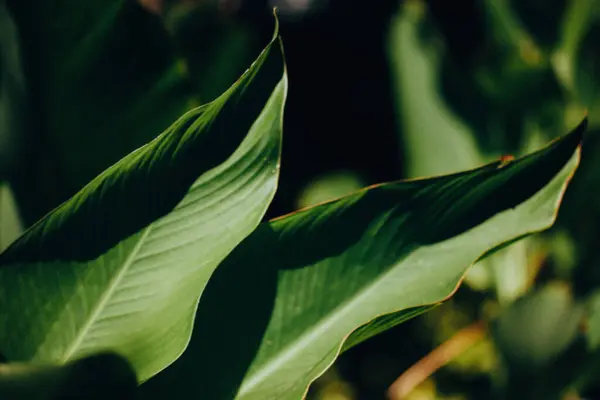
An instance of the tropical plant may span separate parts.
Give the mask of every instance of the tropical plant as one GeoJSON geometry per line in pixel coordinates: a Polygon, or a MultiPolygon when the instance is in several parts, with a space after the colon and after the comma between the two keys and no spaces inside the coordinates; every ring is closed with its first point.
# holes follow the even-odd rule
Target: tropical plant
{"type": "MultiPolygon", "coordinates": [[[[387,329],[438,306],[456,292],[470,265],[507,245],[553,224],[565,188],[578,165],[586,120],[567,135],[543,149],[516,160],[501,159],[472,170],[430,178],[384,183],[266,222],[261,222],[276,190],[280,164],[284,108],[288,83],[281,40],[276,26],[273,38],[246,72],[216,100],[186,112],[158,136],[109,167],[70,198],[23,232],[0,256],[0,351],[9,363],[0,365],[0,392],[16,398],[52,398],[75,392],[83,397],[96,392],[98,378],[127,397],[133,382],[141,385],[136,394],[143,398],[163,397],[225,399],[299,399],[340,353],[387,329]]],[[[51,65],[40,80],[38,105],[47,107],[47,130],[69,134],[86,119],[76,111],[78,90],[86,66],[95,68],[87,53],[112,42],[98,34],[85,38],[90,41],[77,52],[71,42],[60,49],[70,57],[69,69],[51,65]],[[63,105],[50,101],[63,86],[63,105]]],[[[124,129],[156,106],[152,96],[141,101],[136,113],[111,122],[124,129]]],[[[132,12],[124,2],[114,0],[114,15],[132,12]]],[[[162,121],[175,107],[153,116],[162,121]]],[[[165,94],[159,81],[151,93],[165,94]]],[[[100,33],[113,32],[103,22],[100,33]]],[[[15,16],[24,10],[14,3],[15,16]]],[[[140,134],[148,134],[148,126],[139,129],[140,134]]],[[[111,14],[109,21],[122,21],[111,14]]]]}

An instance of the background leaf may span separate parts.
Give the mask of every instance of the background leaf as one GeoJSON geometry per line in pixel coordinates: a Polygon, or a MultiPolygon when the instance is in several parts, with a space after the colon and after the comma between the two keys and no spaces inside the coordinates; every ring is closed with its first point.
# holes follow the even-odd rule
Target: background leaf
{"type": "Polygon", "coordinates": [[[178,357],[187,344],[199,295],[215,267],[260,221],[275,192],[279,168],[283,109],[287,86],[283,66],[283,54],[276,32],[275,37],[248,71],[224,94],[213,102],[187,113],[156,139],[132,153],[104,172],[72,198],[36,224],[0,256],[0,351],[10,360],[29,360],[61,363],[106,348],[119,352],[131,362],[140,380],[144,381],[178,357]]]}
{"type": "Polygon", "coordinates": [[[530,374],[549,363],[567,347],[575,337],[578,325],[583,315],[581,306],[574,302],[568,287],[562,284],[551,284],[520,299],[513,304],[494,322],[492,331],[495,341],[506,361],[522,373],[530,374]],[[527,331],[522,330],[524,325],[528,327],[527,331]]]}
{"type": "MultiPolygon", "coordinates": [[[[212,1],[205,2],[165,1],[162,13],[165,25],[170,33],[180,53],[185,60],[186,68],[189,72],[189,78],[194,88],[194,92],[201,102],[214,99],[228,87],[231,81],[241,74],[247,65],[252,62],[255,53],[263,47],[259,36],[248,24],[232,16],[227,7],[212,1]]],[[[265,18],[269,15],[265,12],[265,18]]],[[[269,21],[265,20],[264,25],[269,21]]]]}
{"type": "Polygon", "coordinates": [[[600,344],[600,292],[594,292],[590,297],[588,304],[589,309],[588,314],[589,314],[587,324],[588,325],[586,335],[587,342],[589,347],[593,350],[597,350],[600,344]]]}
{"type": "Polygon", "coordinates": [[[176,118],[192,107],[190,86],[185,75],[185,70],[175,57],[171,41],[158,16],[150,14],[134,1],[124,0],[95,0],[82,2],[75,0],[10,0],[6,3],[16,23],[23,48],[23,66],[32,101],[30,112],[36,117],[30,123],[27,137],[31,144],[40,142],[39,146],[31,146],[27,162],[22,162],[12,179],[19,203],[26,205],[24,217],[28,226],[73,194],[103,170],[168,127],[176,118]],[[43,176],[44,186],[39,188],[30,185],[39,176],[43,176]]]}
{"type": "MultiPolygon", "coordinates": [[[[472,128],[448,107],[439,88],[443,57],[447,52],[443,42],[427,40],[423,32],[425,28],[432,29],[424,4],[417,2],[408,3],[402,7],[392,21],[389,44],[389,53],[398,101],[399,121],[405,146],[405,170],[408,178],[424,177],[455,172],[472,168],[501,157],[501,153],[486,152],[480,147],[472,128]]],[[[527,267],[528,249],[535,245],[531,238],[527,238],[476,264],[468,272],[465,280],[468,285],[480,291],[494,287],[497,296],[502,303],[510,302],[524,293],[531,281],[530,272],[527,267]]],[[[539,148],[532,145],[522,153],[530,152],[539,148]]]]}
{"type": "MultiPolygon", "coordinates": [[[[504,243],[545,228],[553,222],[562,194],[579,161],[578,145],[585,127],[584,122],[573,133],[540,152],[504,166],[496,163],[471,171],[431,179],[385,184],[263,224],[236,248],[215,272],[201,299],[192,340],[185,354],[168,369],[142,387],[142,395],[171,394],[174,388],[190,395],[200,395],[215,399],[297,399],[302,397],[310,383],[331,365],[351,332],[385,314],[394,313],[395,321],[383,321],[391,326],[425,310],[421,307],[441,302],[455,291],[467,268],[485,253],[504,243]]],[[[358,329],[362,339],[371,332],[358,329]]],[[[377,324],[369,324],[375,333],[380,331],[377,324]]]]}
{"type": "Polygon", "coordinates": [[[428,46],[419,39],[419,23],[423,18],[423,7],[420,3],[408,4],[393,19],[389,36],[389,54],[394,80],[394,87],[397,95],[398,111],[405,151],[405,173],[409,178],[432,176],[465,170],[481,164],[491,158],[481,155],[471,129],[459,118],[449,110],[438,90],[438,73],[441,67],[438,49],[430,44],[428,46]]]}
{"type": "Polygon", "coordinates": [[[10,186],[6,183],[0,183],[0,253],[4,250],[23,233],[23,227],[20,218],[10,186]]]}
{"type": "Polygon", "coordinates": [[[23,134],[25,129],[27,112],[26,108],[27,92],[25,80],[22,69],[21,50],[19,45],[17,28],[4,2],[0,2],[0,180],[6,179],[13,171],[23,148],[23,134]]]}

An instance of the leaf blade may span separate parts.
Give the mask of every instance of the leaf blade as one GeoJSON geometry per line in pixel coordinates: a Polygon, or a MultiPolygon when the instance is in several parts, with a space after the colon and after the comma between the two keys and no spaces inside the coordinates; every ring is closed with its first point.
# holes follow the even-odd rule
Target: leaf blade
{"type": "Polygon", "coordinates": [[[283,110],[287,89],[281,45],[277,33],[249,70],[220,98],[185,115],[157,138],[108,169],[68,201],[35,225],[0,256],[0,310],[0,348],[9,359],[63,362],[106,348],[121,352],[134,366],[141,381],[147,379],[173,361],[186,347],[199,294],[216,266],[260,221],[275,192],[279,170],[283,110]],[[33,285],[36,289],[31,304],[22,305],[33,285]]]}
{"type": "Polygon", "coordinates": [[[436,178],[379,185],[329,203],[307,209],[262,225],[233,251],[215,272],[201,298],[192,339],[186,353],[168,369],[141,388],[151,393],[177,386],[182,392],[202,394],[214,399],[298,399],[304,395],[309,384],[330,366],[348,338],[350,346],[361,338],[351,338],[352,331],[366,337],[376,332],[358,328],[392,312],[401,320],[419,312],[413,308],[435,305],[454,293],[469,266],[494,248],[517,237],[546,228],[553,221],[563,191],[579,160],[579,144],[585,123],[572,134],[539,152],[506,165],[495,163],[470,171],[436,178]],[[233,358],[244,366],[231,366],[233,358]]]}

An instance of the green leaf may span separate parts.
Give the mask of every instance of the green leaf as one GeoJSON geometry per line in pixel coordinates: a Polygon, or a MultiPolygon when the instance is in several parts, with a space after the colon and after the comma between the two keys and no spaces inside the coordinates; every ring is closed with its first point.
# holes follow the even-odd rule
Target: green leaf
{"type": "Polygon", "coordinates": [[[586,338],[588,346],[591,350],[597,350],[600,346],[600,291],[594,291],[588,300],[588,306],[587,325],[586,338]]]}
{"type": "Polygon", "coordinates": [[[384,329],[419,313],[451,296],[457,288],[469,266],[485,254],[507,242],[546,228],[553,223],[562,194],[579,161],[579,145],[585,126],[583,122],[574,132],[539,152],[507,164],[495,163],[471,171],[429,179],[379,185],[322,205],[316,206],[262,225],[240,244],[215,271],[201,298],[191,342],[183,356],[161,374],[141,387],[143,394],[164,396],[176,390],[183,394],[213,399],[300,399],[307,390],[307,386],[330,366],[346,342],[354,344],[384,329]]]}
{"type": "Polygon", "coordinates": [[[493,323],[491,331],[496,345],[513,372],[528,375],[547,365],[557,357],[574,339],[577,333],[577,329],[583,315],[583,308],[574,302],[569,288],[563,284],[557,283],[548,285],[537,291],[528,294],[514,303],[502,313],[500,317],[493,323]]]}
{"type": "MultiPolygon", "coordinates": [[[[487,154],[480,149],[473,131],[468,125],[450,110],[442,95],[442,89],[440,84],[443,50],[426,43],[418,35],[422,24],[427,22],[421,3],[406,3],[392,21],[392,28],[390,32],[389,55],[397,94],[401,129],[406,151],[406,170],[409,178],[437,175],[469,169],[498,158],[500,154],[487,154]]],[[[526,290],[530,281],[527,266],[527,250],[532,244],[529,239],[506,249],[492,257],[476,264],[469,271],[465,279],[468,285],[478,290],[484,290],[494,287],[498,298],[504,303],[514,300],[526,290]]]]}
{"type": "Polygon", "coordinates": [[[4,3],[0,1],[0,180],[6,179],[12,171],[23,147],[26,107],[26,87],[22,69],[17,29],[4,3]]]}
{"type": "Polygon", "coordinates": [[[301,209],[344,196],[362,188],[365,184],[359,175],[349,171],[332,171],[316,177],[312,179],[310,183],[303,188],[296,201],[296,208],[301,209]]]}
{"type": "Polygon", "coordinates": [[[127,362],[122,358],[112,353],[105,353],[92,356],[61,366],[55,365],[22,363],[0,364],[0,398],[16,400],[85,399],[104,399],[114,395],[120,398],[134,398],[137,384],[135,374],[127,362]]]}
{"type": "Polygon", "coordinates": [[[277,34],[246,73],[225,93],[215,101],[187,113],[153,141],[130,154],[97,177],[72,198],[36,224],[0,256],[0,350],[8,359],[61,363],[107,348],[123,354],[132,364],[140,381],[148,379],[179,356],[187,344],[199,295],[214,269],[236,245],[258,225],[275,193],[279,168],[283,109],[287,85],[282,50],[277,34]]]}
{"type": "Polygon", "coordinates": [[[556,49],[552,57],[552,62],[556,76],[565,89],[571,92],[576,98],[582,95],[578,89],[590,89],[577,87],[577,53],[581,50],[581,46],[586,34],[590,29],[593,23],[594,17],[594,9],[597,7],[596,0],[575,0],[568,3],[567,9],[564,14],[561,26],[561,37],[556,49]]]}
{"type": "Polygon", "coordinates": [[[6,183],[0,183],[0,253],[4,250],[15,240],[22,234],[23,230],[22,222],[21,221],[10,186],[6,183]]]}
{"type": "MultiPolygon", "coordinates": [[[[20,174],[45,172],[42,180],[51,180],[52,185],[26,209],[36,219],[26,218],[29,225],[60,202],[72,195],[98,174],[127,154],[150,140],[185,112],[191,109],[191,88],[182,65],[175,57],[172,42],[158,17],[147,12],[136,1],[122,0],[7,0],[7,5],[17,25],[23,47],[23,65],[32,103],[31,137],[46,153],[33,155],[28,159],[27,170],[20,174]],[[49,164],[54,168],[49,172],[49,164]]],[[[28,185],[22,191],[29,193],[35,189],[28,185]]]]}
{"type": "Polygon", "coordinates": [[[443,99],[439,85],[439,77],[441,70],[441,54],[434,47],[425,45],[419,38],[419,25],[423,19],[423,13],[419,3],[404,5],[392,21],[389,39],[389,55],[396,95],[398,99],[399,122],[405,147],[406,171],[409,177],[417,177],[434,176],[469,169],[486,162],[486,157],[480,153],[472,131],[464,122],[450,110],[443,99]]]}

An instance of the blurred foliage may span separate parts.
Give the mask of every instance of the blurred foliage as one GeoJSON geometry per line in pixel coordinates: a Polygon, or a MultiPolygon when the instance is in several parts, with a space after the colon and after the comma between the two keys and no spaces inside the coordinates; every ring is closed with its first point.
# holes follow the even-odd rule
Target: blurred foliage
{"type": "Polygon", "coordinates": [[[26,136],[28,143],[37,143],[27,152],[27,163],[20,162],[11,178],[16,197],[23,206],[23,218],[29,225],[69,197],[91,179],[126,154],[152,138],[191,106],[189,84],[175,57],[172,43],[159,18],[146,12],[139,4],[126,0],[95,1],[7,0],[6,4],[17,26],[23,49],[23,71],[28,87],[33,117],[26,136]],[[45,185],[42,193],[31,193],[37,188],[29,183],[40,179],[45,185]]]}
{"type": "Polygon", "coordinates": [[[185,61],[186,70],[193,86],[196,99],[199,103],[205,103],[214,99],[222,93],[243,73],[245,68],[254,60],[256,51],[261,48],[262,42],[256,33],[243,22],[236,22],[230,14],[215,6],[215,1],[204,1],[200,2],[183,2],[172,4],[163,11],[164,23],[167,29],[171,34],[176,47],[185,61]]]}
{"type": "MultiPolygon", "coordinates": [[[[395,71],[402,137],[406,144],[407,172],[415,175],[456,170],[475,166],[478,161],[506,154],[521,154],[556,136],[587,108],[591,114],[592,127],[597,127],[595,88],[599,85],[592,68],[587,67],[599,53],[587,52],[581,43],[596,22],[599,3],[577,1],[560,5],[528,1],[516,3],[503,0],[489,0],[458,8],[448,3],[407,1],[397,16],[396,31],[391,31],[390,59],[395,71]],[[426,151],[437,146],[441,149],[436,153],[426,151]]],[[[516,243],[473,267],[466,283],[488,298],[484,303],[467,302],[461,306],[474,310],[476,317],[462,324],[482,319],[491,323],[493,335],[485,341],[493,345],[485,358],[493,358],[496,351],[503,364],[486,371],[490,385],[486,393],[469,388],[470,398],[559,398],[566,388],[556,385],[547,385],[551,389],[531,388],[527,378],[543,382],[557,372],[551,367],[560,354],[568,359],[569,350],[583,333],[579,329],[583,313],[584,293],[574,293],[566,282],[577,274],[578,253],[574,246],[572,220],[565,219],[550,235],[540,236],[516,243]],[[559,279],[548,285],[542,283],[559,279]]],[[[437,337],[442,332],[446,316],[429,325],[437,337]]],[[[454,369],[451,362],[445,371],[461,381],[467,374],[451,374],[454,369]]],[[[596,213],[588,223],[592,224],[600,218],[596,213]]],[[[441,371],[432,378],[445,379],[441,371]]],[[[564,207],[570,208],[567,196],[564,207]]]]}
{"type": "Polygon", "coordinates": [[[0,179],[6,179],[10,171],[13,171],[18,158],[22,155],[22,146],[19,136],[24,134],[25,125],[26,101],[27,95],[25,81],[22,71],[20,48],[17,29],[4,3],[0,1],[0,179]]]}
{"type": "Polygon", "coordinates": [[[312,205],[343,196],[358,190],[365,186],[362,179],[357,175],[347,171],[333,171],[316,178],[305,187],[300,193],[297,200],[296,208],[300,209],[312,205]]]}
{"type": "MultiPolygon", "coordinates": [[[[593,129],[597,129],[600,71],[596,67],[600,53],[590,38],[600,26],[600,2],[590,1],[552,2],[490,0],[479,2],[469,1],[460,8],[454,3],[432,0],[427,2],[407,1],[401,6],[390,31],[389,56],[396,97],[400,137],[404,144],[404,161],[407,177],[425,176],[471,168],[505,154],[523,154],[558,136],[588,109],[593,129]]],[[[586,144],[581,176],[575,178],[574,186],[565,199],[566,214],[551,234],[528,239],[508,247],[472,268],[465,283],[482,295],[460,291],[457,298],[410,324],[423,325],[422,335],[410,335],[404,327],[395,329],[397,337],[434,346],[445,342],[462,327],[479,320],[490,321],[494,332],[427,380],[430,399],[460,393],[468,398],[556,398],[593,393],[598,383],[590,372],[597,356],[581,350],[580,340],[586,333],[580,329],[589,290],[600,282],[594,273],[595,284],[577,275],[589,276],[596,264],[592,245],[599,237],[595,229],[600,219],[597,209],[600,199],[593,195],[599,189],[597,161],[598,140],[592,136],[586,144]],[[545,388],[530,384],[531,379],[543,383],[572,367],[575,359],[583,365],[581,375],[565,373],[545,388]],[[473,379],[487,381],[486,385],[474,384],[473,379]],[[480,354],[470,357],[478,346],[480,354]],[[481,296],[486,300],[473,301],[481,296]]],[[[597,296],[589,304],[588,341],[591,346],[597,333],[597,296]]],[[[381,346],[392,345],[389,334],[380,339],[381,346]]],[[[424,383],[416,387],[413,394],[423,393],[424,383]]]]}
{"type": "MultiPolygon", "coordinates": [[[[425,176],[471,168],[506,154],[518,155],[537,148],[571,128],[588,109],[592,131],[600,130],[600,2],[596,0],[468,0],[459,4],[442,0],[379,1],[374,4],[340,1],[141,0],[145,10],[133,1],[85,2],[45,0],[32,7],[31,0],[0,1],[0,179],[9,179],[26,226],[64,200],[85,181],[162,129],[173,118],[159,119],[167,108],[175,115],[197,103],[211,100],[239,76],[271,31],[269,7],[280,6],[290,81],[290,96],[286,114],[281,186],[271,216],[347,193],[365,184],[405,177],[425,176]],[[78,51],[98,53],[92,63],[80,65],[77,54],[64,54],[60,45],[69,39],[79,44],[78,51]],[[56,19],[60,8],[72,10],[61,20],[56,19]],[[70,66],[69,73],[57,74],[58,66],[70,66]],[[18,40],[29,45],[22,55],[18,40]],[[91,22],[102,15],[102,23],[92,27],[91,22]],[[116,141],[104,136],[114,131],[116,141]],[[29,104],[30,93],[38,100],[29,104]]],[[[566,195],[557,226],[549,233],[516,243],[473,267],[456,298],[433,311],[353,348],[311,389],[311,398],[324,400],[380,398],[400,374],[463,327],[480,320],[490,324],[492,333],[430,377],[405,398],[415,399],[486,398],[594,398],[600,396],[600,300],[600,252],[600,137],[591,133],[584,146],[582,166],[566,195]],[[530,376],[524,378],[520,371],[535,363],[537,381],[550,383],[544,392],[529,390],[530,376]]],[[[16,211],[7,214],[6,185],[0,194],[0,248],[8,225],[15,227],[16,211]]]]}
{"type": "Polygon", "coordinates": [[[507,363],[512,366],[515,373],[528,374],[534,374],[539,368],[549,364],[554,358],[568,347],[574,339],[576,335],[582,312],[581,304],[574,304],[569,288],[563,284],[549,284],[535,291],[520,299],[499,316],[494,322],[492,332],[496,344],[507,363]]]}

